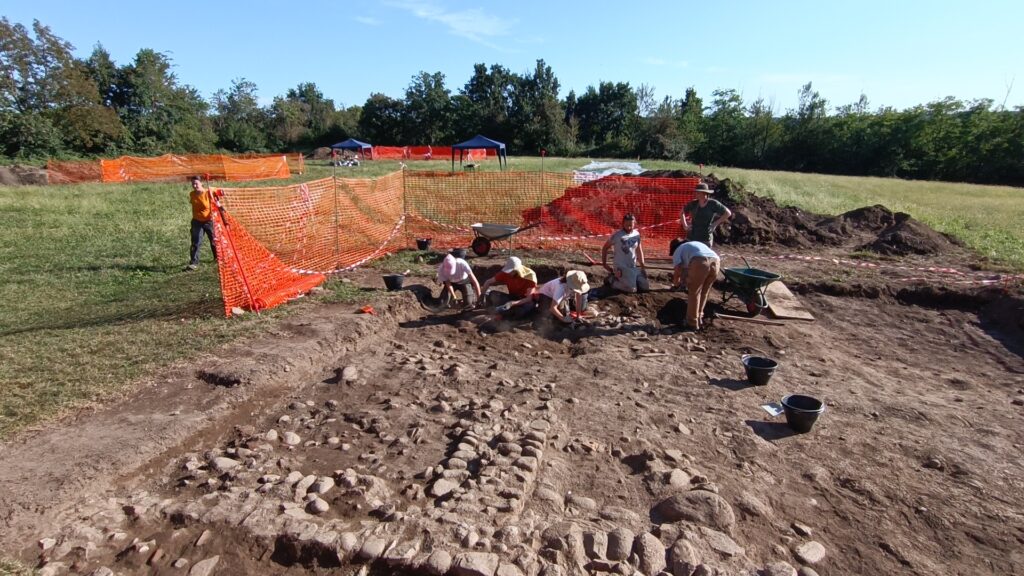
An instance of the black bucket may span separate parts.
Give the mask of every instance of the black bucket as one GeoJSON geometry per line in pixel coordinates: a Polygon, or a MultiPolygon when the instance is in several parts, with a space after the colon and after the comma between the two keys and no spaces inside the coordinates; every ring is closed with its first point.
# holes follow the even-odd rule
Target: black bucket
{"type": "Polygon", "coordinates": [[[748,381],[751,385],[758,386],[763,386],[768,384],[778,365],[777,361],[768,358],[750,355],[743,355],[742,360],[748,381]]]}
{"type": "Polygon", "coordinates": [[[383,278],[386,288],[390,291],[394,291],[402,289],[405,277],[404,275],[400,274],[392,274],[388,275],[384,275],[383,278]]]}
{"type": "Polygon", "coordinates": [[[418,250],[423,251],[429,250],[431,245],[431,238],[417,238],[416,242],[418,250]]]}
{"type": "Polygon", "coordinates": [[[786,396],[782,399],[782,403],[788,425],[794,431],[800,433],[805,433],[810,431],[818,418],[823,413],[825,409],[824,403],[820,400],[809,396],[795,394],[786,396]]]}
{"type": "Polygon", "coordinates": [[[456,258],[465,259],[467,255],[467,251],[466,248],[453,248],[450,253],[456,258]]]}

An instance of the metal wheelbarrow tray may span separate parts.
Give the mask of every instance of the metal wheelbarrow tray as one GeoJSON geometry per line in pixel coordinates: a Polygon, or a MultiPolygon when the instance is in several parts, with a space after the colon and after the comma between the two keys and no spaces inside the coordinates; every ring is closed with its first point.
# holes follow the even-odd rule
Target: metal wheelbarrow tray
{"type": "Polygon", "coordinates": [[[723,291],[723,305],[733,297],[737,297],[744,303],[747,312],[753,316],[758,314],[768,306],[765,294],[766,287],[776,281],[781,280],[782,276],[778,274],[748,266],[741,268],[726,268],[721,270],[726,280],[726,285],[723,291]]]}
{"type": "Polygon", "coordinates": [[[519,233],[539,225],[539,223],[526,226],[521,228],[515,225],[510,225],[490,223],[475,223],[471,225],[475,237],[471,245],[474,254],[482,257],[488,254],[492,246],[492,242],[508,238],[509,240],[509,249],[511,252],[512,242],[511,237],[519,233]]]}

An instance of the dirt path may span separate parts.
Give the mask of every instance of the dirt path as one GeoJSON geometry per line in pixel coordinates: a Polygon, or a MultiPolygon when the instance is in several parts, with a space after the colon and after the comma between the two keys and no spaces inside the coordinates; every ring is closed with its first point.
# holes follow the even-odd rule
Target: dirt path
{"type": "MultiPolygon", "coordinates": [[[[182,367],[126,401],[0,450],[0,482],[16,488],[2,499],[4,548],[59,573],[89,574],[103,566],[120,573],[235,574],[349,573],[558,574],[584,573],[793,574],[800,565],[823,574],[1024,574],[1024,426],[1024,362],[1019,334],[978,309],[974,300],[882,289],[885,274],[861,274],[856,289],[839,290],[835,272],[780,260],[777,268],[791,278],[818,321],[774,326],[719,320],[704,334],[678,333],[668,321],[679,314],[682,295],[664,292],[599,300],[594,325],[583,329],[481,331],[474,315],[431,317],[399,298],[381,319],[334,313],[294,322],[261,346],[227,352],[198,379],[195,367],[182,367]],[[795,391],[822,397],[828,409],[811,433],[797,436],[758,407],[795,391]],[[766,387],[749,387],[738,356],[754,352],[777,358],[782,368],[766,387]],[[242,380],[240,387],[215,387],[210,381],[242,380]]],[[[359,281],[380,282],[368,272],[359,281]]]]}

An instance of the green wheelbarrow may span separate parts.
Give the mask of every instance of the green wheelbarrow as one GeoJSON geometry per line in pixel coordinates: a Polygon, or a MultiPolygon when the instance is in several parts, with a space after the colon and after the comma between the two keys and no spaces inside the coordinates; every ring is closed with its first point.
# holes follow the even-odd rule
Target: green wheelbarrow
{"type": "Polygon", "coordinates": [[[745,268],[726,268],[721,270],[726,280],[726,284],[723,290],[723,305],[734,297],[738,297],[745,306],[746,310],[751,316],[755,316],[768,307],[765,293],[766,289],[771,283],[781,280],[782,276],[771,272],[751,267],[744,258],[745,268]]]}

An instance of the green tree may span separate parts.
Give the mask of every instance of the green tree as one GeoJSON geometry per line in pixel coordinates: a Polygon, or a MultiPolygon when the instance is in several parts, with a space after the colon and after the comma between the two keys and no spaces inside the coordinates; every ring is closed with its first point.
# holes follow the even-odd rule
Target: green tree
{"type": "Polygon", "coordinates": [[[406,136],[404,121],[405,115],[405,105],[403,101],[391,98],[383,94],[373,93],[364,104],[358,123],[358,133],[372,143],[382,145],[404,145],[408,143],[406,136]]]}
{"type": "Polygon", "coordinates": [[[215,114],[213,121],[219,147],[238,152],[268,150],[269,114],[258,102],[256,83],[243,79],[235,79],[229,91],[220,90],[213,95],[213,107],[215,114]]]}
{"type": "Polygon", "coordinates": [[[452,138],[452,107],[450,93],[445,86],[445,75],[439,72],[432,73],[422,72],[414,76],[405,93],[404,117],[408,127],[408,133],[414,144],[439,145],[452,138]]]}
{"type": "Polygon", "coordinates": [[[628,83],[601,82],[596,89],[590,85],[584,94],[578,97],[575,108],[575,115],[579,119],[580,139],[589,148],[592,153],[604,155],[629,155],[634,151],[638,127],[638,111],[636,95],[628,83]]]}

